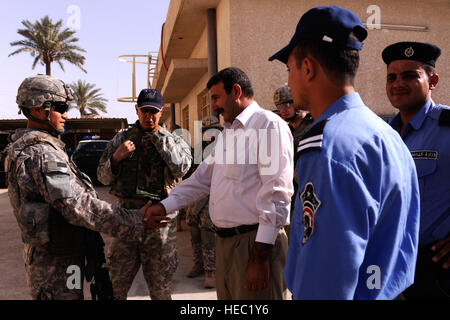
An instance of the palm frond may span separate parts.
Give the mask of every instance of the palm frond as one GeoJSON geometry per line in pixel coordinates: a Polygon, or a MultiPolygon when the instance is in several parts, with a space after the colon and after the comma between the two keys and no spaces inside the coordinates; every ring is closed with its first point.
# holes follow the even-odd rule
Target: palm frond
{"type": "Polygon", "coordinates": [[[40,57],[38,56],[36,57],[35,58],[35,59],[33,63],[32,68],[34,71],[36,64],[40,61],[40,57]]]}
{"type": "Polygon", "coordinates": [[[74,102],[80,112],[81,116],[85,116],[87,112],[98,115],[98,111],[102,112],[107,113],[107,109],[106,104],[108,100],[104,98],[102,94],[100,93],[101,89],[94,86],[96,85],[81,80],[79,80],[70,84],[71,90],[72,88],[74,98],[74,102]]]}
{"type": "Polygon", "coordinates": [[[61,60],[56,60],[56,61],[59,65],[61,69],[65,72],[65,70],[61,60]]]}
{"type": "Polygon", "coordinates": [[[80,40],[74,36],[76,32],[67,28],[63,28],[63,20],[61,19],[55,22],[48,16],[47,15],[33,23],[28,20],[21,21],[24,28],[16,30],[24,39],[9,43],[13,47],[20,47],[7,56],[12,56],[22,52],[28,52],[34,57],[32,68],[34,68],[38,62],[36,59],[38,56],[42,63],[49,64],[56,61],[64,72],[63,61],[67,61],[81,69],[83,72],[87,73],[83,66],[86,58],[79,53],[87,52],[75,44],[80,40]]]}
{"type": "Polygon", "coordinates": [[[99,115],[99,114],[96,109],[89,107],[87,109],[90,113],[91,114],[95,115],[99,115]]]}

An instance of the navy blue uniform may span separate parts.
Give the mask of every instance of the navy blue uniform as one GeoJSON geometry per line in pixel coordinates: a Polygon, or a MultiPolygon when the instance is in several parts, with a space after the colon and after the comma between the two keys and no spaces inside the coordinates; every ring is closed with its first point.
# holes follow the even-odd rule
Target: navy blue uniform
{"type": "MultiPolygon", "coordinates": [[[[416,165],[420,189],[421,211],[419,238],[419,245],[427,245],[443,238],[448,235],[450,228],[450,124],[443,123],[439,126],[439,121],[443,109],[450,113],[450,106],[437,105],[430,99],[415,115],[406,126],[402,136],[403,141],[404,141],[411,153],[416,165]]],[[[396,131],[400,132],[401,122],[399,114],[391,120],[391,125],[396,131]]]]}
{"type": "Polygon", "coordinates": [[[291,235],[286,266],[284,272],[287,285],[295,299],[393,299],[413,283],[417,252],[419,224],[419,188],[414,162],[408,150],[397,133],[365,106],[357,92],[342,97],[327,108],[302,138],[297,147],[300,155],[296,164],[299,184],[291,226],[291,235]]]}
{"type": "MultiPolygon", "coordinates": [[[[435,253],[429,248],[433,243],[448,236],[450,229],[450,106],[437,105],[430,99],[414,116],[405,127],[402,138],[409,149],[415,162],[419,181],[421,208],[419,239],[419,255],[417,261],[417,269],[414,284],[404,294],[406,298],[448,298],[450,294],[450,270],[443,269],[440,263],[435,263],[431,260],[435,253]]],[[[400,133],[401,126],[400,114],[391,120],[391,126],[400,133]]]]}

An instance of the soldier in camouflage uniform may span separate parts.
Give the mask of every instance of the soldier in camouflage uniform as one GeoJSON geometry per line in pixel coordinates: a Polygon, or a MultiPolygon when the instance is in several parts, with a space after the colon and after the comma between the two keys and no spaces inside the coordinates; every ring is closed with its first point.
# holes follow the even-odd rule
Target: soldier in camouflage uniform
{"type": "MultiPolygon", "coordinates": [[[[294,178],[293,182],[294,188],[294,192],[291,201],[291,215],[294,210],[296,195],[298,189],[297,176],[295,165],[297,158],[297,150],[298,144],[302,137],[314,121],[311,115],[305,111],[300,110],[300,106],[294,106],[292,93],[290,87],[287,85],[283,85],[274,91],[274,103],[276,107],[280,112],[280,115],[288,124],[292,134],[294,143],[294,178]]],[[[286,227],[287,234],[289,235],[290,228],[286,227]]]]}
{"type": "MultiPolygon", "coordinates": [[[[100,160],[97,172],[98,180],[106,185],[112,185],[111,193],[118,197],[119,205],[125,208],[138,208],[149,200],[157,202],[165,198],[173,188],[189,170],[192,160],[190,148],[184,140],[178,136],[172,134],[158,125],[162,112],[162,98],[160,92],[154,89],[144,89],[140,92],[135,109],[139,119],[132,128],[118,133],[108,144],[100,160]]],[[[172,219],[165,227],[154,230],[151,234],[137,241],[114,240],[108,253],[108,262],[115,298],[124,300],[141,265],[148,287],[151,299],[155,300],[166,299],[171,299],[172,283],[172,278],[178,264],[176,245],[176,219],[172,219]]]]}
{"type": "Polygon", "coordinates": [[[39,75],[24,79],[18,90],[17,101],[19,108],[28,119],[27,129],[17,129],[11,138],[12,142],[9,146],[5,167],[8,174],[8,195],[16,218],[20,228],[24,245],[24,258],[27,282],[32,299],[83,299],[83,278],[78,279],[82,287],[69,287],[72,266],[77,266],[81,272],[80,278],[85,270],[85,260],[92,247],[91,238],[101,242],[101,255],[103,255],[103,242],[98,232],[103,232],[112,236],[127,239],[136,239],[142,236],[144,230],[143,217],[144,210],[129,210],[120,208],[98,199],[89,177],[79,171],[69,159],[64,149],[64,143],[55,136],[64,131],[64,123],[67,117],[68,102],[72,97],[70,91],[62,81],[49,76],[39,75]]]}
{"type": "Polygon", "coordinates": [[[290,87],[288,85],[284,85],[276,89],[274,93],[274,103],[277,109],[282,117],[288,124],[291,130],[294,140],[294,154],[296,154],[296,147],[300,139],[303,135],[309,128],[312,123],[313,123],[313,119],[310,114],[305,111],[300,110],[300,106],[294,106],[293,102],[293,98],[290,87]]]}
{"type": "MultiPolygon", "coordinates": [[[[215,227],[209,215],[209,195],[186,208],[186,222],[190,227],[192,250],[193,248],[193,257],[194,265],[187,275],[193,278],[205,273],[204,284],[204,288],[211,288],[215,287],[215,272],[216,268],[215,264],[216,260],[215,241],[215,227]]],[[[203,155],[206,159],[215,143],[215,136],[219,133],[220,127],[218,119],[211,116],[202,120],[202,131],[204,135],[202,149],[204,153],[203,155]],[[211,148],[205,149],[209,144],[211,148]]]]}

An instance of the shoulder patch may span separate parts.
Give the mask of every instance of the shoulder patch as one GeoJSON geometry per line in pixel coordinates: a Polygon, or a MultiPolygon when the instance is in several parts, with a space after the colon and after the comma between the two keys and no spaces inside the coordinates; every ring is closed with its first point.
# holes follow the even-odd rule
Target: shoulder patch
{"type": "Polygon", "coordinates": [[[64,198],[71,198],[73,193],[72,188],[70,184],[70,175],[67,164],[63,162],[53,161],[48,161],[45,165],[45,172],[46,184],[50,199],[53,201],[64,198]]]}
{"type": "Polygon", "coordinates": [[[314,150],[320,150],[322,146],[323,134],[324,128],[326,124],[327,120],[323,120],[315,125],[302,136],[301,139],[296,147],[296,150],[299,156],[309,151],[314,150]]]}
{"type": "Polygon", "coordinates": [[[438,122],[439,126],[449,126],[450,128],[450,109],[442,109],[438,122]]]}
{"type": "Polygon", "coordinates": [[[45,163],[46,172],[49,173],[57,172],[66,173],[68,172],[68,168],[66,163],[62,162],[53,161],[49,161],[45,163]]]}
{"type": "Polygon", "coordinates": [[[302,219],[304,230],[302,242],[302,245],[305,245],[312,236],[314,231],[315,225],[314,223],[315,219],[315,215],[322,203],[317,196],[315,192],[314,186],[312,182],[308,182],[305,186],[303,192],[299,196],[302,203],[303,210],[302,215],[302,219]]]}

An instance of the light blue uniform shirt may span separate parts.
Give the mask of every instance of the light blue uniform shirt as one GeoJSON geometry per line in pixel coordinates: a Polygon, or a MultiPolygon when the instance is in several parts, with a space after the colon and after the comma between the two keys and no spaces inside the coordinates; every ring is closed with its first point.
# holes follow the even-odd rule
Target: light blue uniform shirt
{"type": "Polygon", "coordinates": [[[296,166],[298,174],[299,188],[291,225],[290,241],[284,277],[294,299],[393,299],[413,283],[417,252],[419,223],[419,189],[416,171],[412,157],[399,135],[386,123],[365,106],[358,93],[351,93],[342,97],[327,108],[302,139],[297,147],[300,153],[296,166]]]}
{"type": "MultiPolygon", "coordinates": [[[[414,116],[406,126],[402,136],[403,140],[411,152],[415,162],[419,181],[421,206],[421,212],[419,238],[419,245],[427,245],[443,238],[448,235],[450,228],[450,126],[448,123],[439,125],[439,119],[443,110],[450,110],[450,106],[437,105],[430,99],[414,116]]],[[[399,113],[391,120],[391,125],[396,131],[400,132],[401,126],[401,121],[399,113]]]]}

